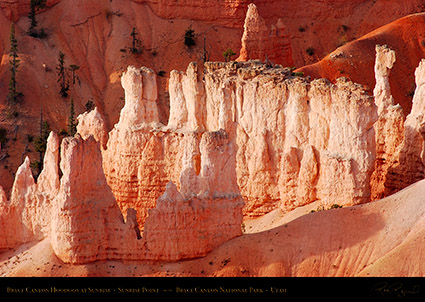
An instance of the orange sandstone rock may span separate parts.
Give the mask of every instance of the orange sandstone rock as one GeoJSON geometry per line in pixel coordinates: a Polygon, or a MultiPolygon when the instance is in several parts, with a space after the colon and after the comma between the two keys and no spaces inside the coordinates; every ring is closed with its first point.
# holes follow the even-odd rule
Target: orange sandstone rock
{"type": "Polygon", "coordinates": [[[267,26],[265,20],[261,17],[255,4],[252,3],[248,5],[244,26],[244,30],[241,43],[242,45],[239,57],[235,60],[240,61],[247,61],[251,59],[257,59],[271,63],[276,62],[285,66],[293,66],[294,62],[292,58],[292,53],[290,39],[282,19],[278,19],[277,24],[271,26],[270,30],[267,26]]]}

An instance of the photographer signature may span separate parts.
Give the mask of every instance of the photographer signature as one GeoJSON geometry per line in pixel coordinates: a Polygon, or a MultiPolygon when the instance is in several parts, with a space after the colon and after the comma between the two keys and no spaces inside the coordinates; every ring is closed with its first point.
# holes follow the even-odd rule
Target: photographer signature
{"type": "Polygon", "coordinates": [[[391,295],[394,295],[400,297],[404,297],[410,295],[415,295],[419,293],[420,291],[420,287],[419,285],[409,286],[408,288],[404,286],[404,284],[400,282],[390,284],[386,282],[381,282],[377,284],[370,290],[373,292],[381,294],[383,297],[391,295]]]}

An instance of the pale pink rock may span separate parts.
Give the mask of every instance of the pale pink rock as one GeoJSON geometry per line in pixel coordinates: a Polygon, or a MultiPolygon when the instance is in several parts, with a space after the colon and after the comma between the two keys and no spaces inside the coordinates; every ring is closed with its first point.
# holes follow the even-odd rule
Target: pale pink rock
{"type": "Polygon", "coordinates": [[[371,188],[372,200],[380,199],[388,195],[388,190],[391,190],[391,180],[392,176],[389,172],[389,168],[398,160],[396,155],[404,137],[404,116],[403,111],[400,105],[395,105],[391,92],[389,81],[390,72],[396,59],[395,52],[386,45],[376,45],[376,52],[375,73],[376,81],[376,85],[374,89],[374,96],[379,118],[374,125],[376,140],[376,158],[375,169],[371,178],[371,188]]]}
{"type": "Polygon", "coordinates": [[[145,126],[151,124],[155,125],[159,123],[158,110],[156,102],[158,94],[157,90],[156,75],[151,69],[145,67],[137,68],[133,66],[129,66],[126,72],[122,75],[121,80],[122,85],[125,91],[125,105],[121,112],[118,125],[129,125],[136,128],[145,126]]]}
{"type": "Polygon", "coordinates": [[[243,202],[241,198],[236,196],[231,198],[200,198],[196,197],[186,200],[179,194],[175,185],[171,183],[166,186],[166,190],[163,196],[158,200],[157,207],[149,210],[149,215],[146,221],[143,237],[146,242],[148,252],[147,257],[150,259],[159,259],[171,261],[182,259],[198,257],[202,257],[221,244],[235,237],[242,235],[241,225],[243,217],[242,212],[243,202]]]}
{"type": "Polygon", "coordinates": [[[19,208],[21,211],[25,205],[25,201],[34,189],[35,183],[30,166],[30,161],[28,157],[26,157],[23,163],[17,170],[11,192],[11,199],[10,204],[13,206],[19,208]]]}
{"type": "Polygon", "coordinates": [[[201,131],[205,130],[205,97],[204,86],[202,83],[202,77],[199,73],[197,64],[193,62],[189,64],[186,73],[175,71],[170,72],[169,90],[170,96],[170,113],[169,117],[168,128],[174,130],[201,131]]]}
{"type": "Polygon", "coordinates": [[[134,229],[134,223],[126,225],[113,195],[106,181],[102,168],[102,157],[99,144],[91,135],[86,141],[78,135],[74,138],[66,138],[62,141],[61,150],[61,161],[60,166],[63,173],[59,193],[53,201],[52,213],[51,232],[50,238],[52,247],[57,256],[64,262],[77,263],[83,263],[97,260],[112,259],[125,259],[127,255],[132,253],[127,249],[132,250],[137,255],[137,235],[134,229]]]}
{"type": "Polygon", "coordinates": [[[84,112],[77,117],[78,123],[77,128],[77,132],[81,135],[83,139],[87,139],[92,134],[96,141],[99,141],[102,148],[105,149],[107,144],[108,136],[106,125],[100,113],[96,106],[94,109],[88,112],[84,112]]]}
{"type": "MultiPolygon", "coordinates": [[[[377,118],[376,109],[373,99],[358,85],[343,79],[332,84],[325,80],[309,81],[305,79],[291,76],[290,70],[278,67],[270,68],[258,61],[226,63],[206,63],[203,78],[192,64],[185,73],[172,72],[170,108],[170,120],[168,126],[163,128],[138,128],[130,123],[118,123],[111,132],[104,163],[105,174],[123,213],[129,208],[136,208],[138,224],[142,229],[149,209],[155,207],[157,198],[164,192],[166,183],[171,179],[186,199],[203,192],[210,192],[208,182],[216,177],[209,174],[209,167],[223,165],[219,155],[209,156],[214,161],[210,163],[202,158],[210,151],[202,149],[207,141],[201,129],[213,133],[225,133],[231,143],[210,152],[236,153],[235,167],[222,171],[235,171],[239,191],[246,201],[244,214],[248,216],[262,216],[280,205],[286,211],[319,199],[325,204],[352,204],[370,201],[370,178],[375,162],[375,140],[373,125],[377,118]],[[205,118],[190,125],[188,104],[189,96],[200,101],[194,103],[205,118]],[[288,152],[293,155],[283,164],[288,152]],[[294,161],[298,161],[297,166],[287,167],[294,161]],[[218,152],[222,148],[227,151],[218,152]]],[[[225,180],[231,173],[221,171],[223,183],[214,187],[213,192],[236,192],[225,180]]],[[[126,120],[125,113],[131,106],[127,104],[120,115],[126,120]]],[[[132,89],[124,85],[125,89],[132,89]]]]}
{"type": "Polygon", "coordinates": [[[37,186],[38,190],[49,195],[52,200],[55,197],[59,190],[60,181],[59,174],[59,148],[60,144],[58,135],[52,131],[49,135],[47,142],[46,152],[45,153],[43,163],[43,169],[39,176],[37,180],[37,186]]]}
{"type": "Polygon", "coordinates": [[[387,108],[395,104],[392,96],[389,82],[389,78],[390,72],[396,60],[395,51],[390,49],[387,45],[376,45],[376,58],[374,70],[375,70],[375,74],[376,84],[374,90],[375,103],[376,103],[378,111],[378,115],[381,116],[387,108]]]}
{"type": "MultiPolygon", "coordinates": [[[[194,169],[196,167],[190,159],[189,150],[183,159],[182,172],[180,176],[180,180],[184,194],[180,193],[174,183],[170,182],[166,185],[165,193],[158,199],[156,207],[148,210],[149,214],[145,222],[143,238],[146,242],[149,258],[172,260],[204,256],[217,246],[232,238],[242,235],[241,223],[243,219],[242,210],[244,203],[241,197],[237,186],[235,169],[236,155],[232,142],[224,130],[214,132],[207,132],[202,135],[199,148],[201,155],[200,171],[199,176],[194,169]]],[[[196,140],[188,138],[193,154],[197,155],[196,140]]]]}
{"type": "Polygon", "coordinates": [[[173,129],[181,129],[185,127],[188,120],[188,116],[185,96],[183,90],[182,84],[184,75],[183,72],[175,70],[170,72],[169,84],[170,106],[170,111],[168,124],[168,128],[173,129]]]}
{"type": "Polygon", "coordinates": [[[33,239],[33,232],[31,217],[28,217],[28,212],[31,211],[36,185],[31,171],[29,158],[27,156],[22,164],[18,169],[16,174],[14,183],[12,188],[10,201],[5,200],[5,195],[2,194],[2,203],[0,207],[0,224],[2,232],[0,239],[0,248],[11,248],[23,243],[27,242],[33,239]]]}
{"type": "Polygon", "coordinates": [[[394,193],[424,178],[425,176],[425,168],[423,160],[424,148],[424,131],[425,117],[424,113],[425,107],[425,76],[425,59],[422,59],[415,72],[415,77],[416,87],[413,99],[411,112],[407,115],[404,124],[404,135],[403,140],[399,147],[395,156],[396,159],[389,169],[389,176],[385,182],[386,192],[386,196],[394,193]]]}
{"type": "MultiPolygon", "coordinates": [[[[169,178],[165,175],[164,150],[162,134],[157,132],[157,127],[163,127],[158,121],[158,116],[156,104],[157,94],[157,88],[155,75],[152,70],[145,68],[137,68],[133,66],[129,66],[126,72],[122,74],[121,82],[125,92],[125,104],[120,114],[120,119],[109,134],[107,149],[103,152],[104,160],[104,170],[107,181],[112,190],[122,212],[126,214],[127,208],[134,208],[137,212],[137,221],[142,229],[147,215],[147,209],[154,207],[157,199],[162,193],[169,178]]],[[[176,149],[170,145],[169,149],[176,149]]]]}

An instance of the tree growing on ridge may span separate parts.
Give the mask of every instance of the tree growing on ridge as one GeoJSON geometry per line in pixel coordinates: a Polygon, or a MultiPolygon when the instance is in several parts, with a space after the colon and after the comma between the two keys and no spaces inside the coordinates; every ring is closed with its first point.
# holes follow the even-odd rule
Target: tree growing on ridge
{"type": "Polygon", "coordinates": [[[39,161],[34,162],[34,169],[35,167],[38,171],[37,177],[41,172],[43,168],[43,159],[45,152],[47,148],[47,141],[50,131],[50,127],[47,121],[44,121],[43,118],[42,110],[40,110],[40,135],[35,138],[34,143],[35,150],[39,153],[39,161]]]}
{"type": "Polygon", "coordinates": [[[65,54],[60,51],[59,54],[58,64],[56,68],[57,70],[58,78],[57,82],[60,83],[61,88],[59,93],[61,97],[66,98],[68,95],[69,86],[68,81],[66,76],[65,59],[65,54]]]}
{"type": "Polygon", "coordinates": [[[71,99],[70,106],[70,110],[68,122],[68,134],[73,137],[77,132],[77,124],[75,121],[75,115],[74,102],[72,97],[71,99]]]}
{"type": "Polygon", "coordinates": [[[134,54],[140,54],[142,53],[142,49],[140,45],[141,43],[142,42],[138,39],[137,38],[137,34],[136,29],[134,26],[130,35],[132,36],[132,45],[131,52],[134,54]]]}
{"type": "Polygon", "coordinates": [[[13,105],[18,103],[23,94],[17,91],[17,86],[16,75],[19,65],[20,60],[18,60],[19,55],[18,57],[17,40],[15,34],[15,25],[13,23],[10,30],[10,50],[9,54],[10,60],[10,65],[11,76],[9,84],[9,91],[7,96],[7,100],[13,105]]]}

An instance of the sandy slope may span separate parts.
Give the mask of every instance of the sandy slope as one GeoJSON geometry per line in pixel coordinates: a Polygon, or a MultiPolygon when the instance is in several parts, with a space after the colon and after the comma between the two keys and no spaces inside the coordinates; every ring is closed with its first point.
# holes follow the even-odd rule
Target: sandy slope
{"type": "Polygon", "coordinates": [[[404,17],[377,29],[357,39],[338,48],[318,62],[310,65],[305,66],[297,70],[314,78],[326,78],[332,81],[342,76],[347,77],[353,81],[364,85],[367,90],[371,93],[375,85],[375,76],[374,72],[375,56],[375,46],[386,44],[396,52],[396,61],[390,75],[390,80],[391,90],[395,103],[399,103],[403,108],[405,115],[410,112],[412,99],[415,86],[414,77],[414,72],[421,59],[425,57],[425,13],[419,13],[404,17]]]}
{"type": "Polygon", "coordinates": [[[294,219],[288,218],[295,213],[289,213],[286,217],[276,212],[260,219],[258,225],[252,222],[246,223],[254,228],[268,230],[243,235],[222,245],[204,258],[174,263],[131,262],[105,261],[73,266],[62,263],[53,253],[48,240],[25,245],[15,250],[6,251],[0,254],[0,276],[7,276],[425,276],[425,270],[425,183],[425,179],[381,201],[345,208],[309,213],[294,219]],[[278,226],[277,220],[286,223],[278,226]]]}

